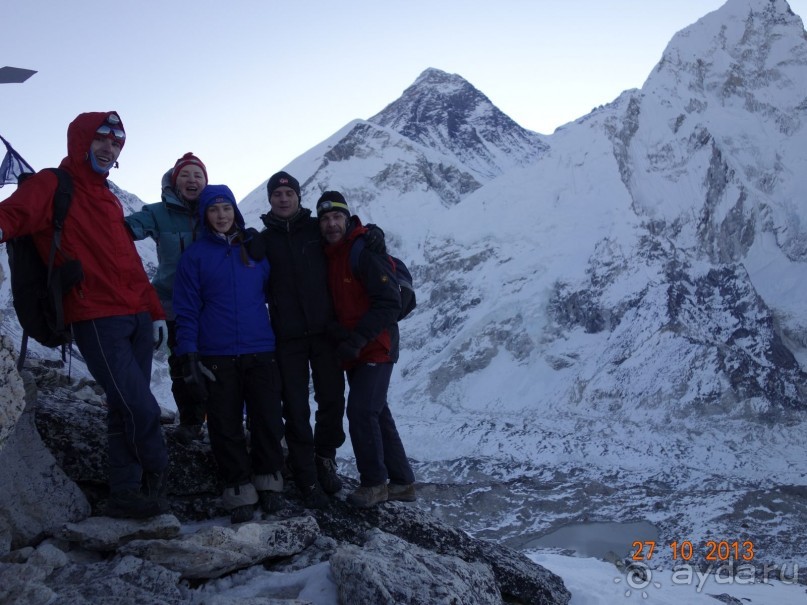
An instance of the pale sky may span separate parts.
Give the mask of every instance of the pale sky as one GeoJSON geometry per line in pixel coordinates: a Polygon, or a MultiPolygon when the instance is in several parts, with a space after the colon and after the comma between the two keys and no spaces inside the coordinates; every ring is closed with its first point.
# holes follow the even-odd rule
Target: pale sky
{"type": "MultiPolygon", "coordinates": [[[[521,126],[545,134],[615,99],[623,90],[641,87],[674,34],[725,3],[721,0],[416,0],[405,2],[300,0],[296,3],[262,0],[144,0],[117,2],[90,0],[3,1],[0,26],[0,64],[38,71],[25,84],[0,84],[0,132],[35,169],[56,166],[66,152],[66,126],[79,112],[118,110],[127,130],[127,141],[111,180],[147,202],[160,201],[160,177],[184,153],[191,150],[205,162],[211,182],[229,184],[239,201],[271,175],[354,119],[368,119],[393,101],[429,66],[464,77],[521,126]]],[[[807,14],[807,0],[789,2],[796,15],[807,14]]],[[[0,200],[8,196],[15,186],[0,188],[0,200]]]]}

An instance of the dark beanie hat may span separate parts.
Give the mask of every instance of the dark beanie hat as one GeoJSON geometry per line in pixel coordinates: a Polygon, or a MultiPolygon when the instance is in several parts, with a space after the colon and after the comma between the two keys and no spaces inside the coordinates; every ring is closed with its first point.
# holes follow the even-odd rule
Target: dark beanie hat
{"type": "Polygon", "coordinates": [[[208,177],[205,166],[202,161],[191,152],[187,152],[175,162],[171,177],[171,187],[175,188],[178,175],[182,169],[187,166],[198,166],[202,171],[205,178],[205,185],[208,181],[208,177]]]}
{"type": "Polygon", "coordinates": [[[290,187],[297,195],[301,199],[301,192],[299,182],[292,176],[284,171],[280,171],[269,178],[267,185],[267,189],[268,197],[271,197],[274,190],[282,186],[290,187]]]}
{"type": "Polygon", "coordinates": [[[351,215],[348,205],[343,195],[337,191],[327,191],[322,194],[317,203],[316,208],[318,217],[332,211],[338,211],[344,213],[349,219],[351,215]]]}

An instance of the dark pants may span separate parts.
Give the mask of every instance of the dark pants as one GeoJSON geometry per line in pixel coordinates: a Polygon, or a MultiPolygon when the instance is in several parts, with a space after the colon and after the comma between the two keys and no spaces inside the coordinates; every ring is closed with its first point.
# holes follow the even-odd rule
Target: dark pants
{"type": "Polygon", "coordinates": [[[280,379],[274,352],[236,356],[207,356],[201,358],[202,363],[215,375],[216,381],[208,381],[207,418],[211,447],[217,462],[223,482],[228,487],[242,485],[251,481],[253,475],[269,474],[281,471],[283,463],[282,439],[283,433],[280,393],[280,379]],[[243,427],[244,403],[249,417],[250,445],[249,450],[243,427]]]}
{"type": "Polygon", "coordinates": [[[205,420],[205,404],[194,397],[192,393],[184,379],[182,364],[174,353],[177,344],[176,337],[176,321],[169,321],[167,322],[168,332],[168,345],[170,353],[168,359],[169,368],[172,384],[171,388],[179,415],[181,425],[202,425],[205,420]]]}
{"type": "Polygon", "coordinates": [[[104,388],[108,409],[107,423],[108,429],[109,477],[110,490],[140,489],[143,471],[162,473],[168,464],[167,451],[160,425],[160,408],[150,389],[153,342],[152,320],[148,312],[135,315],[109,317],[72,323],[74,338],[92,376],[104,388]]]}
{"type": "Polygon", "coordinates": [[[314,454],[333,459],[339,447],[344,444],[346,437],[342,426],[345,407],[344,391],[345,387],[344,374],[332,344],[322,334],[308,337],[286,340],[278,343],[277,352],[283,387],[282,395],[286,442],[289,450],[289,464],[298,487],[308,487],[316,482],[316,470],[314,462],[314,454]],[[310,425],[309,378],[312,378],[317,409],[315,415],[315,427],[313,433],[310,425]]]}
{"type": "Polygon", "coordinates": [[[373,486],[386,483],[387,479],[394,483],[405,485],[414,482],[414,475],[406,455],[387,401],[387,394],[393,367],[393,363],[362,363],[347,372],[348,383],[350,387],[347,405],[347,414],[351,439],[362,486],[373,486]]]}

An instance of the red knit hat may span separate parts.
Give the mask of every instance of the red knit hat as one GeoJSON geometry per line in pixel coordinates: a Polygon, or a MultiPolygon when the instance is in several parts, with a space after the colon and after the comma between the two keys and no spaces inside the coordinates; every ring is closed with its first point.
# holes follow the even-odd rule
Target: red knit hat
{"type": "Polygon", "coordinates": [[[203,172],[205,179],[205,185],[207,184],[208,180],[207,172],[204,163],[191,152],[188,152],[179,159],[176,162],[171,175],[171,187],[175,189],[178,175],[182,169],[187,166],[198,166],[203,172]]]}

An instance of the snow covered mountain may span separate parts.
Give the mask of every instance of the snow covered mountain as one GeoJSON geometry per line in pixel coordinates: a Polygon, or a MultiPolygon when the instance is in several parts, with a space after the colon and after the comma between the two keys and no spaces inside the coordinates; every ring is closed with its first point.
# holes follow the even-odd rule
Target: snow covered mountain
{"type": "MultiPolygon", "coordinates": [[[[784,0],[732,0],[676,35],[641,89],[631,90],[548,136],[522,129],[461,77],[428,68],[399,98],[369,120],[354,120],[284,168],[303,183],[303,205],[312,209],[322,190],[339,189],[362,220],[383,226],[393,252],[405,259],[415,275],[419,306],[401,325],[402,352],[389,397],[409,455],[416,459],[426,506],[483,537],[496,537],[518,546],[563,525],[590,522],[646,521],[656,526],[660,540],[751,539],[766,560],[807,562],[807,479],[804,472],[807,344],[807,206],[807,33],[784,0]]],[[[268,208],[264,182],[240,203],[247,224],[257,227],[268,208]]],[[[349,444],[338,455],[350,458],[349,444]]]]}
{"type": "MultiPolygon", "coordinates": [[[[427,473],[436,481],[537,478],[531,488],[541,493],[549,484],[566,487],[551,497],[564,505],[536,520],[534,499],[502,493],[496,505],[489,494],[486,509],[502,511],[496,527],[540,533],[563,520],[645,518],[669,536],[738,533],[737,520],[773,553],[804,556],[804,545],[790,551],[767,533],[791,524],[774,513],[780,492],[804,493],[805,346],[807,342],[807,295],[803,191],[807,190],[807,40],[802,22],[783,0],[732,0],[676,35],[644,85],[547,136],[527,132],[506,118],[462,77],[429,69],[393,103],[370,120],[353,122],[286,167],[304,183],[304,204],[312,208],[321,190],[340,189],[363,220],[384,226],[394,252],[411,262],[419,288],[420,307],[402,326],[403,350],[391,396],[411,456],[430,463],[427,473]],[[721,514],[688,516],[677,507],[697,492],[700,504],[721,514]],[[638,498],[613,506],[606,493],[633,486],[638,498]],[[749,492],[771,492],[770,502],[747,504],[749,492]],[[579,494],[580,483],[598,484],[597,497],[579,494]],[[648,498],[648,483],[664,483],[663,496],[648,498]]],[[[253,224],[268,207],[263,183],[241,203],[243,213],[253,224]]],[[[804,516],[804,501],[782,496],[804,516]]]]}
{"type": "MultiPolygon", "coordinates": [[[[443,210],[459,203],[492,179],[514,168],[531,164],[548,149],[543,136],[523,129],[500,111],[481,93],[460,77],[447,74],[436,69],[427,69],[398,99],[373,118],[354,121],[289,165],[303,185],[304,204],[313,207],[322,190],[338,188],[355,204],[355,209],[379,210],[382,205],[387,209],[395,199],[403,203],[394,220],[403,219],[416,232],[421,233],[423,221],[408,209],[430,212],[433,207],[443,210]]],[[[240,204],[248,224],[260,225],[259,216],[268,210],[264,183],[240,204]]],[[[408,231],[391,229],[390,236],[408,231]]]]}
{"type": "Polygon", "coordinates": [[[482,94],[461,78],[433,69],[427,69],[398,99],[368,121],[374,124],[393,130],[404,137],[425,147],[439,151],[442,155],[453,158],[484,181],[499,175],[510,168],[526,165],[535,160],[547,147],[536,134],[523,129],[501,112],[482,94]]]}

